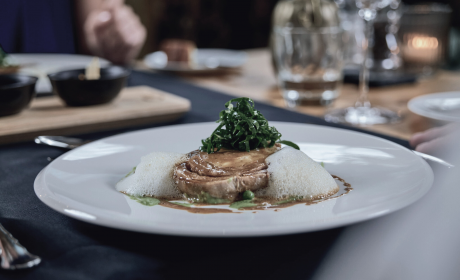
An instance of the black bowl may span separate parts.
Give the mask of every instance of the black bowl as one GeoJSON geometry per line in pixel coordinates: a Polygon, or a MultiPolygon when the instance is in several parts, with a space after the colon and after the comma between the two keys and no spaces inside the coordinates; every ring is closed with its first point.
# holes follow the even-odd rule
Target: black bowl
{"type": "Polygon", "coordinates": [[[0,75],[0,116],[6,116],[16,114],[20,112],[27,107],[35,95],[35,85],[38,79],[38,78],[30,76],[15,74],[7,74],[5,75],[0,75]]]}
{"type": "Polygon", "coordinates": [[[110,66],[106,68],[101,68],[100,74],[100,79],[96,80],[88,80],[80,78],[85,74],[85,69],[79,69],[63,71],[48,75],[49,78],[53,86],[53,91],[69,106],[82,106],[97,105],[107,103],[113,100],[119,93],[124,86],[127,78],[130,73],[128,69],[117,66],[110,66]]]}

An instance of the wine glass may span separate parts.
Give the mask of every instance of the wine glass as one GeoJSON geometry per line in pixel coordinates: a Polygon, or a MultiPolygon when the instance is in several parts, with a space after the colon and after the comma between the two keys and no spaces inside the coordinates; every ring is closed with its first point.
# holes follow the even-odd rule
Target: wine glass
{"type": "Polygon", "coordinates": [[[359,96],[353,107],[343,108],[334,110],[325,115],[326,121],[340,123],[349,123],[355,125],[360,125],[364,126],[377,124],[394,123],[400,121],[400,116],[396,113],[388,109],[379,107],[372,107],[368,98],[369,84],[369,60],[368,56],[369,52],[369,41],[370,37],[378,10],[386,7],[393,1],[398,1],[396,0],[356,0],[356,5],[359,10],[359,16],[364,20],[364,38],[362,42],[363,54],[363,59],[360,72],[359,81],[359,96]]]}

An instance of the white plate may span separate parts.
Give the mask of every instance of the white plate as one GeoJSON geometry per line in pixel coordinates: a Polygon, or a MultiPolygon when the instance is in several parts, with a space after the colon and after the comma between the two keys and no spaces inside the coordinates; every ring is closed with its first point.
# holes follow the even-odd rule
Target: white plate
{"type": "Polygon", "coordinates": [[[34,185],[37,196],[46,204],[57,211],[74,218],[99,225],[141,232],[190,236],[256,236],[297,233],[337,227],[377,217],[397,210],[414,202],[426,193],[433,183],[433,172],[427,163],[407,149],[392,142],[373,136],[341,129],[312,125],[276,122],[271,122],[283,135],[283,139],[294,141],[315,160],[324,162],[327,170],[332,174],[342,177],[351,184],[354,190],[345,196],[308,206],[301,204],[286,208],[278,212],[268,210],[256,212],[244,211],[240,214],[193,214],[186,211],[157,206],[150,207],[141,205],[115,190],[115,184],[140,161],[140,157],[153,151],[171,151],[185,153],[198,148],[201,139],[209,136],[216,127],[216,123],[207,123],[171,126],[144,130],[115,136],[96,141],[66,153],[53,161],[37,176],[34,185]]]}
{"type": "Polygon", "coordinates": [[[451,92],[437,93],[425,95],[414,98],[410,100],[408,104],[408,108],[414,113],[422,116],[440,121],[455,122],[460,122],[460,92],[451,92]]]}
{"type": "MultiPolygon", "coordinates": [[[[39,78],[36,85],[36,92],[39,93],[52,91],[52,86],[47,76],[48,74],[63,70],[68,70],[84,68],[90,63],[93,57],[92,56],[68,54],[11,54],[13,61],[21,66],[19,73],[35,76],[39,78]]],[[[100,62],[101,68],[110,64],[107,60],[100,58],[100,62]]]]}
{"type": "Polygon", "coordinates": [[[213,72],[225,69],[241,67],[246,61],[246,52],[223,49],[197,49],[193,54],[195,63],[191,66],[187,63],[173,62],[168,63],[166,54],[160,51],[149,54],[144,58],[144,62],[149,68],[160,71],[168,72],[191,73],[213,72]]]}

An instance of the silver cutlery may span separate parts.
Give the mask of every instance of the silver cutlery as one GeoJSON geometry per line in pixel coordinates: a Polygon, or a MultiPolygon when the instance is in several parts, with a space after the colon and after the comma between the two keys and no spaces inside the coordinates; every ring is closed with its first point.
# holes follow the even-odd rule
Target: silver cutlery
{"type": "Polygon", "coordinates": [[[448,162],[433,156],[423,153],[413,150],[412,151],[412,152],[424,159],[427,160],[435,162],[445,166],[449,168],[456,167],[448,162]]]}
{"type": "Polygon", "coordinates": [[[0,223],[0,252],[1,262],[0,267],[3,269],[12,270],[29,268],[38,265],[41,261],[40,257],[30,254],[25,247],[23,247],[0,223]]]}
{"type": "Polygon", "coordinates": [[[81,139],[77,138],[68,137],[60,136],[39,136],[35,138],[35,143],[45,145],[62,148],[67,149],[73,149],[87,143],[92,142],[90,141],[85,141],[81,139]]]}
{"type": "MultiPolygon", "coordinates": [[[[92,141],[85,141],[81,139],[61,136],[39,136],[35,139],[35,143],[68,149],[73,149],[80,146],[92,141]]],[[[455,166],[441,159],[427,154],[412,150],[415,154],[426,160],[432,161],[445,166],[449,168],[455,167],[455,166]]]]}

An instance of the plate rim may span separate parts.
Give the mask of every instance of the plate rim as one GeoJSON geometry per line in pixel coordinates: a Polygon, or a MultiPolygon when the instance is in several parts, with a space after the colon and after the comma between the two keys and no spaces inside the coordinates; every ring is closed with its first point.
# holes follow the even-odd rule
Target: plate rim
{"type": "Polygon", "coordinates": [[[199,68],[193,69],[189,68],[185,68],[163,67],[165,68],[152,67],[150,63],[147,63],[147,57],[151,56],[152,54],[157,52],[157,51],[146,54],[142,59],[142,61],[145,65],[149,69],[161,72],[170,73],[184,73],[182,74],[191,73],[212,73],[221,71],[225,71],[231,69],[237,69],[243,66],[247,59],[247,52],[240,50],[224,49],[218,48],[197,48],[198,53],[200,50],[209,51],[207,50],[214,51],[228,51],[241,54],[244,58],[244,61],[240,65],[231,67],[224,66],[213,68],[199,68]]]}
{"type": "Polygon", "coordinates": [[[460,91],[448,91],[446,92],[439,92],[421,95],[413,98],[409,100],[407,105],[409,110],[414,113],[421,116],[431,119],[440,121],[453,122],[459,122],[460,118],[458,117],[451,117],[425,110],[417,105],[420,102],[426,99],[429,99],[434,97],[437,95],[451,95],[456,94],[460,96],[460,91]]]}
{"type": "MultiPolygon", "coordinates": [[[[295,229],[282,227],[273,229],[267,232],[263,229],[249,232],[234,232],[200,231],[200,230],[184,232],[185,231],[173,231],[159,227],[146,226],[132,223],[113,223],[113,220],[109,220],[104,218],[90,219],[83,216],[73,214],[64,210],[79,210],[74,207],[66,208],[65,204],[49,195],[49,189],[47,189],[44,182],[44,175],[47,169],[52,163],[41,170],[34,180],[34,191],[41,202],[59,213],[78,220],[105,227],[152,234],[158,234],[176,236],[201,237],[246,237],[271,236],[311,232],[329,229],[350,225],[386,215],[392,213],[412,204],[425,195],[430,189],[434,181],[434,174],[432,169],[428,163],[414,154],[418,159],[424,169],[426,178],[424,182],[410,198],[402,201],[393,201],[393,206],[389,209],[375,213],[366,215],[366,217],[358,216],[347,216],[331,223],[327,223],[295,227],[295,229]]],[[[376,136],[343,128],[339,128],[320,125],[291,122],[276,122],[274,121],[270,124],[302,125],[318,127],[335,130],[339,130],[353,134],[358,134],[383,141],[411,153],[412,151],[403,146],[389,140],[376,136]]],[[[182,126],[204,125],[215,124],[215,122],[199,122],[201,123],[182,124],[178,124],[138,130],[105,137],[90,143],[92,143],[135,133],[140,133],[151,130],[166,129],[172,129],[182,126]]],[[[67,155],[67,151],[57,158],[58,159],[67,155]]],[[[82,149],[84,145],[73,150],[82,149]]]]}

